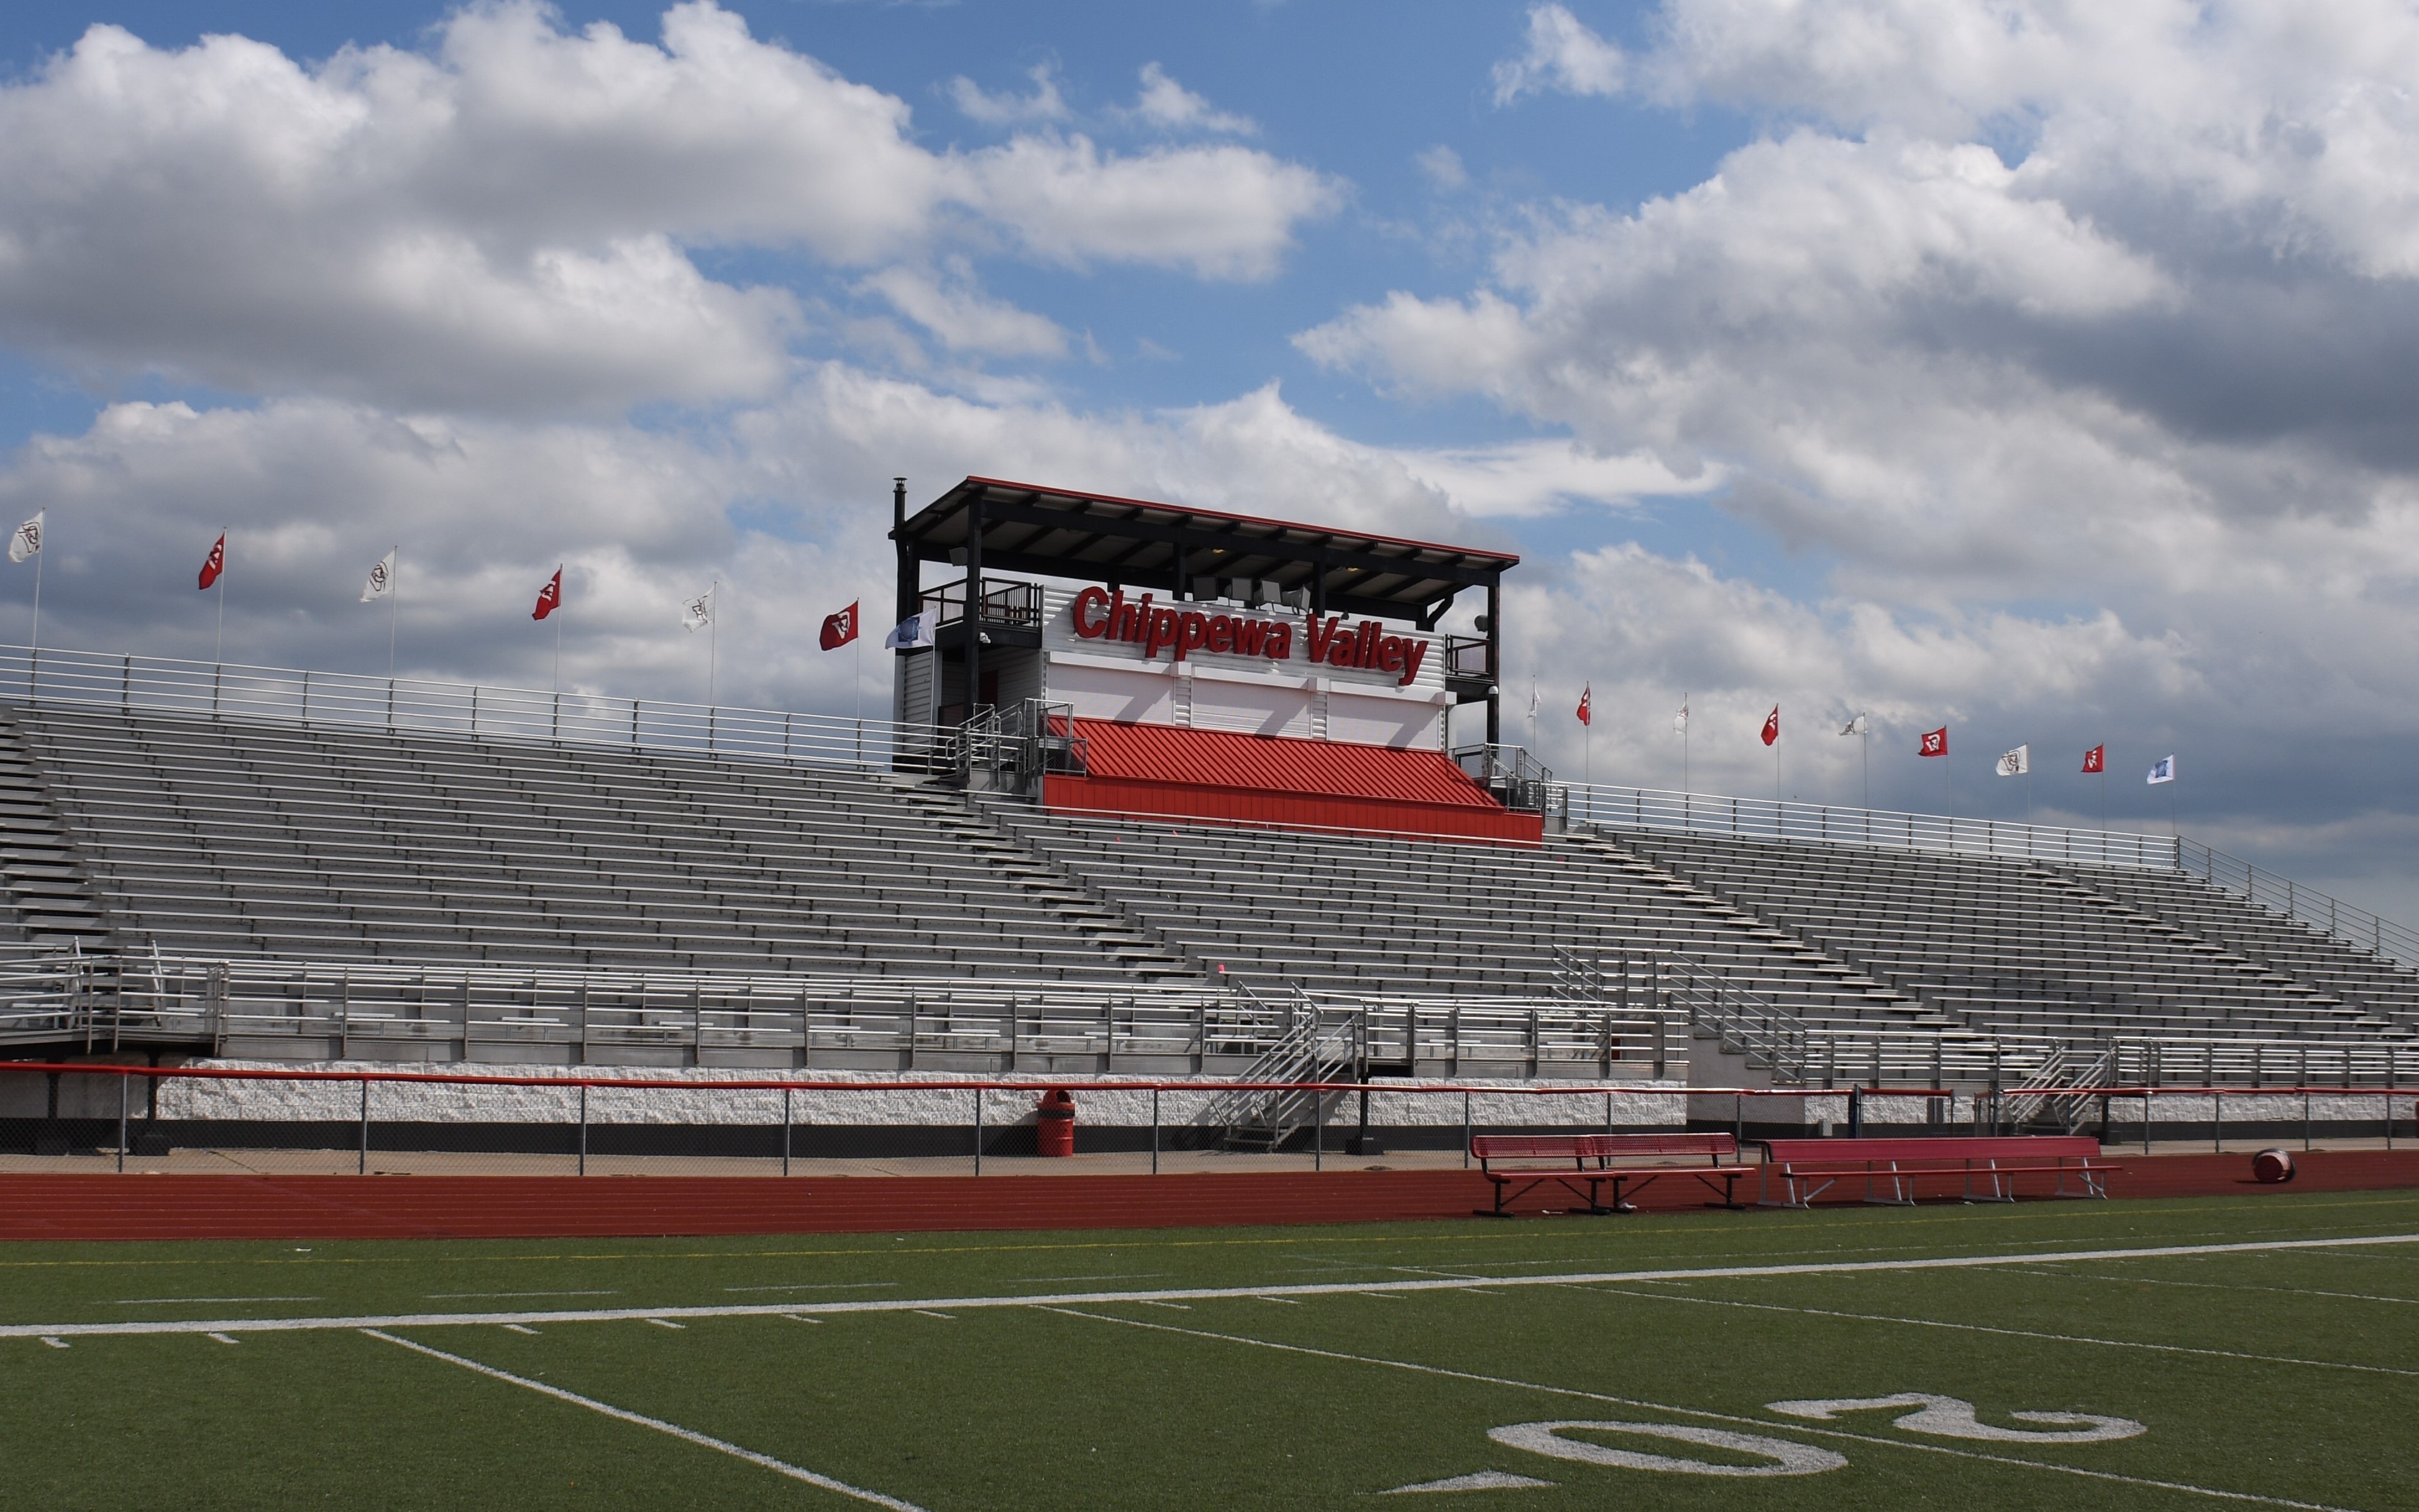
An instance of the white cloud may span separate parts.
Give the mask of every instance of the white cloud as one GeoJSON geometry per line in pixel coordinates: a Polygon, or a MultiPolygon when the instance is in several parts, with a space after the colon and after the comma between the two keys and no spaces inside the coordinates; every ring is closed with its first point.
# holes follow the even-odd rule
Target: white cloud
{"type": "Polygon", "coordinates": [[[1627,61],[1621,49],[1599,37],[1560,4],[1533,5],[1527,15],[1523,52],[1517,57],[1498,63],[1492,70],[1495,104],[1504,106],[1523,95],[1551,90],[1580,95],[1609,96],[1620,92],[1626,78],[1627,61]]]}
{"type": "Polygon", "coordinates": [[[1067,354],[1069,343],[1066,331],[1045,317],[985,297],[961,282],[944,283],[926,272],[901,267],[886,269],[868,278],[865,285],[929,332],[949,351],[1009,357],[1056,358],[1067,354]]]}
{"type": "Polygon", "coordinates": [[[1331,213],[1342,202],[1341,185],[1327,176],[1253,149],[1231,145],[1156,149],[1132,158],[1104,153],[1081,134],[1063,137],[1028,136],[973,155],[963,163],[963,197],[1014,230],[1025,246],[1042,257],[1077,266],[1095,260],[1128,261],[1181,268],[1204,278],[1253,280],[1273,275],[1299,222],[1331,213]]]}
{"type": "Polygon", "coordinates": [[[1617,456],[1595,456],[1568,441],[1539,438],[1471,448],[1398,451],[1393,453],[1411,478],[1441,490],[1460,512],[1478,517],[1543,515],[1555,512],[1575,499],[1626,507],[1642,497],[1703,494],[1721,486],[1725,480],[1718,469],[1701,468],[1693,478],[1677,475],[1645,451],[1617,456]]]}
{"type": "MultiPolygon", "coordinates": [[[[1730,106],[1771,124],[1698,186],[1630,207],[1541,205],[1502,224],[1488,275],[1456,298],[1387,295],[1302,334],[1305,353],[1413,397],[1481,396],[1524,420],[1567,429],[1590,456],[1654,458],[1675,476],[1719,475],[1706,500],[1747,527],[1688,534],[1775,555],[1743,563],[1632,549],[1583,557],[1564,581],[1526,580],[1522,627],[1549,668],[1596,667],[1599,708],[1637,706],[1636,758],[1666,764],[1671,695],[1691,688],[1744,731],[1719,783],[1762,792],[1752,723],[1766,709],[1851,700],[1908,729],[1953,720],[1985,754],[2023,741],[2196,751],[2205,823],[2241,815],[2246,835],[2408,801],[2391,744],[2419,736],[2419,677],[2405,653],[2419,627],[2419,450],[2403,420],[2419,379],[2419,16],[2400,7],[1863,3],[1823,7],[1672,0],[1646,28],[1653,46],[1624,56],[1550,7],[1533,9],[1527,48],[1498,73],[1499,87],[1730,106]],[[2364,731],[2318,750],[2290,731],[2364,731]]],[[[1841,797],[1849,753],[1797,749],[1786,770],[1841,797]]],[[[1891,783],[1937,781],[1937,771],[1899,761],[1891,783]]]]}
{"type": "Polygon", "coordinates": [[[1248,117],[1216,110],[1206,98],[1185,89],[1155,61],[1146,64],[1140,71],[1141,90],[1130,115],[1163,130],[1187,130],[1245,135],[1257,133],[1259,127],[1248,117]]]}
{"type": "Polygon", "coordinates": [[[1006,93],[988,93],[963,75],[953,78],[948,87],[952,101],[963,115],[979,123],[994,126],[1066,120],[1071,114],[1063,98],[1057,83],[1055,65],[1043,63],[1027,71],[1034,86],[1032,94],[1021,96],[1006,93]]]}
{"type": "Polygon", "coordinates": [[[752,38],[740,17],[700,0],[666,11],[659,43],[636,40],[602,22],[573,34],[530,0],[455,11],[425,55],[387,47],[347,50],[311,69],[263,44],[223,36],[169,52],[101,24],[0,99],[0,339],[81,371],[150,370],[252,393],[322,391],[402,407],[613,411],[640,401],[764,397],[778,389],[799,313],[786,291],[736,288],[701,274],[689,249],[711,244],[794,249],[840,267],[919,266],[940,246],[1019,243],[1055,262],[1138,261],[1222,278],[1267,276],[1285,254],[1298,222],[1333,207],[1339,188],[1310,170],[1241,147],[1165,147],[1137,158],[1102,151],[1082,137],[1022,136],[975,154],[932,152],[914,139],[906,105],[787,48],[752,38]]]}
{"type": "Polygon", "coordinates": [[[1459,155],[1450,146],[1440,144],[1422,150],[1414,155],[1413,160],[1433,187],[1441,191],[1452,191],[1467,187],[1470,176],[1459,155]]]}

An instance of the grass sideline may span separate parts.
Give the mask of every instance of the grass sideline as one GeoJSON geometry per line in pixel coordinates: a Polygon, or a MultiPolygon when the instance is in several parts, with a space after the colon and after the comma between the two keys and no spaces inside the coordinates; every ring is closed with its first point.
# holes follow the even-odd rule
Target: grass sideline
{"type": "Polygon", "coordinates": [[[1332,1507],[1436,1482],[1448,1505],[1749,1507],[2410,1506],[2419,1473],[2419,1244],[2307,1247],[2309,1241],[2419,1233],[2419,1193],[2395,1191],[2145,1201],[1259,1229],[567,1242],[194,1243],[0,1245],[0,1325],[134,1324],[469,1314],[476,1321],[404,1327],[0,1337],[0,1413],[10,1425],[0,1505],[146,1509],[285,1506],[1125,1508],[1332,1507]],[[1911,1269],[1557,1283],[1552,1277],[2250,1245],[2305,1247],[1911,1269]],[[2079,1413],[2142,1426],[2132,1436],[2072,1442],[2013,1435],[2106,1430],[2018,1419],[2019,1413],[2079,1413]],[[1793,1416],[1770,1404],[1908,1395],[1938,1400],[1793,1416]],[[952,1296],[1018,1301],[954,1311],[915,1304],[952,1296]],[[778,1306],[793,1315],[680,1316],[732,1306],[778,1306]],[[1535,1426],[1612,1420],[1656,1431],[1535,1426]],[[883,1301],[889,1310],[827,1311],[849,1299],[883,1301]]]}

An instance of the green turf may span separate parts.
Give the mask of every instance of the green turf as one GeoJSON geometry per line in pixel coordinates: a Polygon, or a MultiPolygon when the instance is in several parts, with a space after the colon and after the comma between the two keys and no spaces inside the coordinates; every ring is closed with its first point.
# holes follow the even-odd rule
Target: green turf
{"type": "MultiPolygon", "coordinates": [[[[633,1320],[394,1326],[404,1337],[928,1508],[1552,1507],[2179,1507],[2259,1504],[2207,1492],[2365,1510],[2419,1506],[2419,1244],[1932,1270],[1231,1299],[835,1313],[688,1319],[676,1330],[633,1320]],[[1551,1457],[1490,1440],[1488,1429],[1561,1419],[1719,1428],[1827,1449],[1847,1464],[1815,1474],[1749,1477],[1665,1473],[1551,1457]],[[1911,1408],[1803,1422],[1765,1404],[1916,1392],[1964,1399],[2002,1428],[2017,1411],[2085,1413],[2139,1421],[2141,1436],[2081,1444],[1931,1437],[1895,1426],[1911,1408]],[[1555,1484],[1364,1503],[1388,1489],[1486,1470],[1555,1484]]],[[[643,1308],[1395,1282],[2419,1234],[2419,1193],[2178,1200],[1231,1230],[562,1242],[0,1246],[0,1324],[643,1308]]],[[[863,1504],[755,1464],[345,1328],[239,1334],[231,1345],[196,1334],[0,1338],[0,1507],[846,1507],[863,1504]]],[[[1744,1467],[1769,1463],[1715,1446],[1570,1430],[1607,1447],[1744,1467]]]]}

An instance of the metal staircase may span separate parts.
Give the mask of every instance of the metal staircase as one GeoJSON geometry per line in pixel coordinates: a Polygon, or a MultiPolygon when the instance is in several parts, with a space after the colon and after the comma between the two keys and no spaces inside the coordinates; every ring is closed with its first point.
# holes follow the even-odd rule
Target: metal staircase
{"type": "Polygon", "coordinates": [[[2116,1081],[2117,1055],[2112,1047],[2069,1046],[2053,1049],[2035,1071],[1999,1098],[1998,1121],[2011,1132],[2026,1132],[2044,1127],[2072,1136],[2088,1122],[2092,1099],[2116,1081]]]}
{"type": "Polygon", "coordinates": [[[1208,979],[1210,973],[1202,963],[1040,851],[1019,841],[1007,814],[1000,800],[902,778],[885,779],[901,799],[966,852],[987,863],[1003,880],[1087,937],[1102,953],[1142,980],[1176,982],[1208,979]]]}
{"type": "Polygon", "coordinates": [[[112,929],[100,902],[73,852],[72,845],[15,719],[0,710],[0,880],[20,946],[43,954],[108,951],[112,942],[112,929]]]}
{"type": "MultiPolygon", "coordinates": [[[[1274,1152],[1302,1130],[1322,1123],[1327,1109],[1342,1093],[1313,1091],[1317,1083],[1364,1081],[1368,1056],[1367,1014],[1362,1007],[1322,1004],[1297,985],[1290,986],[1284,1033],[1235,1080],[1264,1085],[1263,1090],[1235,1090],[1219,1094],[1203,1112],[1202,1123],[1222,1130],[1221,1147],[1228,1150],[1274,1152]],[[1270,1084],[1290,1084],[1266,1090],[1270,1084]]],[[[1265,1000],[1239,980],[1234,987],[1265,1006],[1265,1000]]]]}

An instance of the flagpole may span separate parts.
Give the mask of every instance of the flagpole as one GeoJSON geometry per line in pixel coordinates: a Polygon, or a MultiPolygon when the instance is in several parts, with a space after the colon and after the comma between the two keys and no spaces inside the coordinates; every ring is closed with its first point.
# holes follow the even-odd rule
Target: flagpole
{"type": "Polygon", "coordinates": [[[395,564],[390,574],[389,594],[391,601],[390,646],[390,683],[394,680],[396,662],[396,631],[399,616],[399,542],[390,549],[395,564]]]}
{"type": "Polygon", "coordinates": [[[39,547],[36,553],[37,577],[33,603],[33,619],[30,649],[39,650],[39,612],[43,566],[42,555],[39,547]]]}
{"type": "Polygon", "coordinates": [[[223,545],[228,531],[222,527],[220,573],[214,585],[217,589],[217,631],[213,662],[218,664],[223,665],[223,630],[226,570],[226,557],[223,545]]]}
{"type": "Polygon", "coordinates": [[[552,677],[554,693],[559,698],[560,689],[560,656],[562,624],[562,618],[566,612],[562,596],[558,593],[557,602],[551,615],[555,619],[556,627],[553,649],[553,666],[552,677]]]}
{"type": "Polygon", "coordinates": [[[717,577],[711,581],[707,597],[709,638],[709,707],[716,706],[716,681],[718,664],[718,603],[716,600],[719,582],[717,577]]]}
{"type": "Polygon", "coordinates": [[[1870,785],[1870,733],[1869,721],[1859,716],[1859,733],[1863,771],[1863,805],[1869,811],[1871,806],[1870,785]]]}

